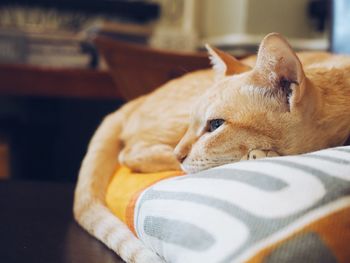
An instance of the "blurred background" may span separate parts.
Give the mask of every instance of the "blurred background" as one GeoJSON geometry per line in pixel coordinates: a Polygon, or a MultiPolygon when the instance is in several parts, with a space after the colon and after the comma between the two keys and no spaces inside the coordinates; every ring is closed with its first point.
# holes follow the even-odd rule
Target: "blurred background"
{"type": "Polygon", "coordinates": [[[350,53],[350,1],[345,0],[200,0],[9,0],[0,0],[0,178],[18,180],[76,181],[78,170],[89,140],[102,118],[130,99],[150,91],[170,79],[195,69],[208,67],[209,63],[203,48],[205,43],[209,43],[240,57],[256,53],[258,45],[264,35],[274,31],[284,34],[296,50],[330,50],[337,52],[350,53]]]}

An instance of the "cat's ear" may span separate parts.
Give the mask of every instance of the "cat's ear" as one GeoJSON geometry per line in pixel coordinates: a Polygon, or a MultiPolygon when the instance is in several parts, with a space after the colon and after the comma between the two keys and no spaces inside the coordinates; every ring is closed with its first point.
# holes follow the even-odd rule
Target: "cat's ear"
{"type": "Polygon", "coordinates": [[[241,73],[249,70],[252,68],[249,66],[244,64],[231,55],[214,47],[209,46],[211,45],[206,44],[206,48],[209,54],[209,59],[210,59],[214,69],[216,73],[216,79],[222,79],[223,77],[241,73]]]}
{"type": "Polygon", "coordinates": [[[292,49],[288,42],[278,33],[269,33],[262,41],[259,48],[255,70],[258,70],[261,75],[266,77],[273,86],[281,89],[287,96],[289,103],[298,103],[301,99],[305,90],[305,75],[300,61],[296,54],[292,49]]]}

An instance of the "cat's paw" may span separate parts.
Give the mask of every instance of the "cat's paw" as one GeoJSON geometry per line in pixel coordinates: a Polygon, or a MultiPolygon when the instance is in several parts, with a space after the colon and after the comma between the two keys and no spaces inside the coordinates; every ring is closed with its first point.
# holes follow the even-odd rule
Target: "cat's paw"
{"type": "Polygon", "coordinates": [[[273,151],[269,151],[271,150],[267,151],[266,157],[276,157],[280,156],[277,152],[273,151]]]}
{"type": "Polygon", "coordinates": [[[277,152],[269,150],[259,150],[255,149],[248,152],[249,153],[245,155],[240,159],[243,160],[254,160],[263,158],[268,157],[275,157],[280,155],[277,152]]]}
{"type": "Polygon", "coordinates": [[[124,148],[119,155],[119,163],[129,168],[134,172],[147,173],[167,171],[180,171],[181,169],[180,164],[176,158],[173,152],[173,148],[171,146],[162,144],[149,145],[142,143],[134,144],[132,146],[124,148]]]}
{"type": "Polygon", "coordinates": [[[262,150],[252,150],[248,153],[247,160],[252,160],[259,159],[267,157],[267,152],[262,150]]]}

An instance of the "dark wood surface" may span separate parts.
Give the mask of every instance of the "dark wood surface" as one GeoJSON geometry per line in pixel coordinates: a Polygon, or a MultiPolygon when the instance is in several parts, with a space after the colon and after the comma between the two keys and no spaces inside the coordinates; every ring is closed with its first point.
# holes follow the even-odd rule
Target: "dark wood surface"
{"type": "Polygon", "coordinates": [[[29,182],[16,182],[0,181],[0,262],[5,263],[20,263],[24,262],[29,263],[102,263],[119,263],[123,262],[117,255],[87,233],[76,224],[72,216],[72,204],[74,187],[72,184],[68,184],[29,182]]]}
{"type": "Polygon", "coordinates": [[[107,71],[87,69],[75,69],[53,68],[43,67],[30,65],[12,64],[0,64],[0,95],[29,96],[63,97],[76,98],[87,98],[102,99],[106,98],[113,99],[120,99],[121,95],[110,75],[107,71]]]}

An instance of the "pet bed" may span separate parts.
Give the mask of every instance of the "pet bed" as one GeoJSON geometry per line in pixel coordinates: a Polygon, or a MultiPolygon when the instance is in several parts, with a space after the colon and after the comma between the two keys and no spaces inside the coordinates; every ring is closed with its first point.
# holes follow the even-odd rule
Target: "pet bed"
{"type": "MultiPolygon", "coordinates": [[[[123,167],[119,168],[110,182],[106,196],[106,202],[111,211],[124,223],[122,231],[132,231],[137,238],[162,261],[169,262],[259,262],[271,263],[280,262],[341,262],[345,263],[350,261],[350,146],[322,150],[297,156],[276,157],[250,161],[246,161],[225,165],[191,175],[181,175],[181,172],[172,172],[148,174],[136,174],[123,167]]],[[[129,246],[129,253],[140,262],[148,262],[135,254],[139,252],[129,246]]]]}

